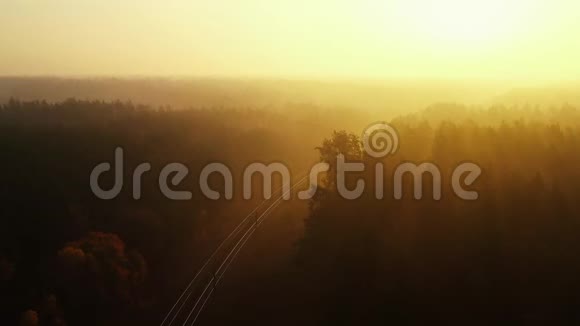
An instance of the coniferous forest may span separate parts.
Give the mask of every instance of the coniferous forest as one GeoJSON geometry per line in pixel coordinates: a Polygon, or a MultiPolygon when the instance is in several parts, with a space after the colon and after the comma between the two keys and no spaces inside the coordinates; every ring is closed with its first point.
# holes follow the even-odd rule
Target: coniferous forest
{"type": "MultiPolygon", "coordinates": [[[[441,324],[471,325],[510,324],[535,325],[556,324],[567,325],[580,322],[580,205],[580,108],[570,105],[547,107],[516,105],[469,106],[449,103],[435,104],[408,114],[371,113],[360,114],[355,110],[317,107],[295,112],[246,107],[176,108],[117,101],[67,99],[60,101],[10,99],[0,106],[0,138],[2,178],[0,193],[0,317],[4,325],[158,325],[189,281],[210,254],[246,214],[260,203],[259,195],[249,200],[242,198],[242,170],[252,162],[284,162],[295,177],[317,162],[327,162],[331,169],[323,174],[315,196],[305,201],[293,199],[281,205],[250,239],[205,307],[198,322],[215,325],[239,323],[301,325],[358,324],[370,325],[441,324]],[[100,162],[113,162],[116,147],[124,148],[124,188],[112,201],[96,198],[88,184],[91,171],[100,162]],[[393,171],[402,162],[433,162],[441,171],[441,199],[431,197],[435,181],[428,175],[421,180],[426,195],[418,201],[413,195],[414,178],[403,176],[402,199],[393,198],[393,171]],[[385,159],[366,156],[360,134],[367,123],[385,120],[398,131],[399,151],[385,159]],[[201,194],[198,178],[202,169],[208,162],[222,162],[233,171],[234,198],[211,200],[201,194]],[[175,201],[162,196],[157,178],[162,167],[171,162],[182,162],[190,172],[176,188],[193,192],[191,200],[175,201]],[[363,163],[366,171],[347,174],[346,185],[351,189],[357,180],[365,180],[367,186],[361,198],[349,201],[340,196],[335,180],[336,162],[333,158],[341,152],[349,162],[363,163]],[[477,200],[464,201],[451,191],[452,168],[465,161],[477,163],[483,172],[470,189],[479,192],[477,200]],[[153,168],[142,177],[141,199],[132,198],[132,172],[141,162],[149,162],[153,168]],[[375,173],[374,165],[384,163],[384,197],[374,198],[375,173]]],[[[209,179],[212,187],[222,193],[225,186],[221,178],[209,179]]],[[[113,183],[112,173],[102,179],[103,189],[113,183]]]]}

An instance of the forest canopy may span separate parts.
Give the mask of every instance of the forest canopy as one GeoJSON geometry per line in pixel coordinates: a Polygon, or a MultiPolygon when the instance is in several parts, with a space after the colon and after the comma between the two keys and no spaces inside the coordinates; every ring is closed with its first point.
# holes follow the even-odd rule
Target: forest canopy
{"type": "MultiPolygon", "coordinates": [[[[406,178],[404,199],[395,202],[389,192],[382,201],[370,195],[355,201],[342,200],[331,183],[326,182],[311,202],[291,262],[292,266],[265,266],[279,271],[261,280],[280,289],[278,300],[289,304],[306,295],[303,305],[316,305],[316,311],[305,307],[291,319],[303,323],[307,320],[322,322],[353,321],[365,313],[365,323],[396,321],[466,320],[484,313],[490,323],[506,316],[515,320],[549,320],[574,318],[578,300],[580,263],[574,249],[580,246],[579,200],[580,188],[580,110],[571,105],[545,109],[516,106],[471,107],[454,104],[438,104],[416,113],[398,116],[388,121],[399,133],[401,145],[396,154],[383,160],[388,167],[404,161],[437,163],[444,175],[462,160],[477,162],[484,171],[475,186],[481,198],[467,203],[452,195],[445,184],[441,201],[413,200],[411,180],[406,178]],[[424,316],[410,313],[419,305],[427,312],[424,316]]],[[[293,171],[302,171],[318,161],[328,161],[338,153],[346,153],[349,159],[375,165],[376,159],[365,158],[359,141],[364,119],[345,109],[340,117],[325,113],[276,112],[259,109],[195,109],[177,110],[120,102],[69,100],[59,102],[10,100],[0,106],[0,142],[3,149],[2,169],[9,172],[3,177],[0,238],[1,315],[8,324],[36,325],[122,324],[139,319],[140,324],[156,324],[205,256],[236,224],[235,212],[250,211],[253,204],[236,197],[232,203],[208,200],[196,193],[192,201],[174,202],[163,198],[154,179],[144,179],[144,200],[135,201],[127,191],[113,201],[101,201],[90,192],[88,174],[97,163],[110,160],[116,146],[124,146],[130,167],[147,160],[155,168],[172,161],[185,162],[192,171],[184,186],[195,188],[197,172],[209,161],[227,162],[238,174],[250,161],[285,161],[293,171]]],[[[261,303],[265,299],[257,293],[249,299],[261,303]]],[[[215,307],[208,307],[207,317],[216,316],[215,307]]],[[[350,176],[371,179],[372,172],[350,176]]]]}

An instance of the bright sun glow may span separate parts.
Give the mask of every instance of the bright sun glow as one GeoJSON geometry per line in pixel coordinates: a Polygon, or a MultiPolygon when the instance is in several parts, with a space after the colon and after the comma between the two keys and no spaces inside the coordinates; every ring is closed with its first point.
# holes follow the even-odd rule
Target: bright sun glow
{"type": "Polygon", "coordinates": [[[0,75],[198,75],[302,77],[425,78],[515,78],[527,81],[533,79],[547,80],[576,79],[580,76],[579,0],[243,0],[173,0],[167,1],[145,0],[0,0],[0,75]]]}
{"type": "Polygon", "coordinates": [[[412,31],[428,41],[439,44],[449,44],[473,46],[485,46],[508,39],[515,33],[521,22],[522,16],[519,10],[518,1],[510,0],[490,0],[486,1],[474,0],[409,0],[401,3],[400,13],[401,17],[412,31]]]}

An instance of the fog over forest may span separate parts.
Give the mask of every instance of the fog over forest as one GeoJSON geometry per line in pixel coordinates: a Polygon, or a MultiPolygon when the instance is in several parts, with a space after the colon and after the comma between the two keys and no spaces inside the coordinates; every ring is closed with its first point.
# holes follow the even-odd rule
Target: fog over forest
{"type": "MultiPolygon", "coordinates": [[[[529,325],[553,323],[562,325],[580,321],[580,262],[577,250],[580,245],[580,150],[580,93],[567,86],[505,88],[470,84],[207,79],[5,78],[0,79],[0,142],[3,149],[2,167],[0,249],[0,322],[7,325],[162,325],[180,324],[229,325],[237,323],[305,325],[348,324],[492,324],[508,322],[529,325]],[[289,201],[280,200],[283,177],[273,175],[274,196],[263,203],[261,178],[253,178],[251,200],[243,197],[245,168],[254,163],[282,162],[289,170],[292,184],[297,185],[289,201]],[[96,195],[89,182],[93,169],[102,162],[114,164],[116,148],[123,148],[123,187],[114,199],[105,200],[96,195]],[[365,147],[364,128],[379,122],[396,130],[398,149],[386,157],[373,157],[365,147]],[[401,199],[396,196],[396,167],[408,163],[435,163],[441,178],[440,198],[435,198],[436,178],[428,172],[419,181],[425,191],[421,200],[414,197],[417,175],[403,175],[401,199]],[[171,189],[192,192],[190,200],[171,200],[160,187],[159,176],[166,165],[175,161],[187,167],[188,175],[171,189]],[[224,163],[233,174],[233,199],[224,198],[227,186],[220,175],[210,175],[208,182],[221,196],[216,200],[206,197],[200,187],[202,170],[211,162],[224,163]],[[478,193],[477,200],[459,198],[451,181],[455,169],[466,161],[476,164],[482,172],[467,188],[478,193]],[[345,186],[354,190],[358,179],[368,185],[358,200],[345,199],[337,182],[339,153],[349,162],[363,163],[364,171],[346,173],[345,186]],[[329,170],[319,175],[319,186],[312,199],[299,200],[296,193],[309,187],[302,176],[319,161],[328,164],[329,170]],[[152,168],[141,176],[140,198],[135,200],[133,171],[145,161],[152,168]],[[383,198],[375,197],[377,180],[382,180],[383,198]],[[384,164],[382,177],[375,169],[378,163],[384,164]],[[237,236],[244,241],[242,248],[236,247],[237,236]],[[205,305],[194,304],[199,296],[205,305]]],[[[113,171],[103,173],[98,185],[106,190],[115,183],[113,171]]]]}
{"type": "Polygon", "coordinates": [[[339,325],[561,326],[580,324],[580,0],[169,0],[0,0],[0,326],[138,326],[339,325]]]}

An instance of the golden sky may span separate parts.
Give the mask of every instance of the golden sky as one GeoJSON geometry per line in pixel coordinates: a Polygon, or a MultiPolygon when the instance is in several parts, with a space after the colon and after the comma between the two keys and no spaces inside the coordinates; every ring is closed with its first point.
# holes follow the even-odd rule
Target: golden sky
{"type": "Polygon", "coordinates": [[[287,77],[394,78],[473,78],[511,80],[571,80],[580,76],[580,0],[277,0],[0,0],[0,75],[138,75],[287,77]]]}

